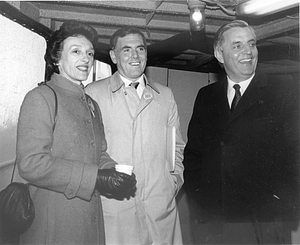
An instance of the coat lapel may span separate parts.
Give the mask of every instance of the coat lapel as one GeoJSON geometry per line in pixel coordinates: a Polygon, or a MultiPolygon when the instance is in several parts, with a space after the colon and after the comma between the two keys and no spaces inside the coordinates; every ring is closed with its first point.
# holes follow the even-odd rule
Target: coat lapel
{"type": "MultiPolygon", "coordinates": [[[[146,85],[140,101],[136,111],[137,112],[133,114],[133,120],[135,121],[139,114],[153,101],[154,97],[154,93],[160,94],[158,93],[160,93],[158,89],[152,84],[147,80],[146,76],[144,76],[145,85],[146,85]]],[[[121,87],[124,85],[124,84],[120,77],[119,73],[117,72],[112,76],[111,81],[111,85],[112,93],[114,93],[121,89],[125,89],[121,87]]]]}
{"type": "Polygon", "coordinates": [[[144,75],[144,79],[145,85],[146,85],[144,90],[139,104],[135,115],[134,120],[135,120],[142,111],[153,101],[154,97],[154,93],[158,93],[159,95],[159,91],[153,84],[149,83],[149,82],[145,76],[144,75]]]}
{"type": "Polygon", "coordinates": [[[218,112],[221,117],[226,123],[229,121],[230,115],[230,109],[228,104],[227,93],[227,79],[225,78],[217,82],[218,83],[214,93],[211,96],[212,105],[213,105],[215,110],[218,112]]]}
{"type": "Polygon", "coordinates": [[[232,117],[231,119],[235,118],[246,111],[260,99],[265,93],[264,87],[267,85],[267,78],[263,75],[258,72],[253,78],[245,92],[241,98],[233,113],[232,112],[232,117]]]}

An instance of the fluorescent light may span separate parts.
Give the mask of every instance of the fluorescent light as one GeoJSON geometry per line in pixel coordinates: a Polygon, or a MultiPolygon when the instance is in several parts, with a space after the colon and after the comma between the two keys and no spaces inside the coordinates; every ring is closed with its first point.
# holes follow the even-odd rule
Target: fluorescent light
{"type": "Polygon", "coordinates": [[[286,9],[295,7],[299,4],[299,0],[250,0],[248,1],[237,5],[236,10],[236,14],[239,16],[262,16],[274,13],[285,10],[286,9]]]}

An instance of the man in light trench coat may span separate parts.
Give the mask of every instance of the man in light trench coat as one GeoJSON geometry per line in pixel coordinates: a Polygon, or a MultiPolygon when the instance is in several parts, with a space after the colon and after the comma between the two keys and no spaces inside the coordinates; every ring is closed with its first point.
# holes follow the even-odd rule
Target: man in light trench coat
{"type": "Polygon", "coordinates": [[[183,183],[183,150],[185,145],[181,137],[177,106],[171,90],[167,87],[155,82],[148,80],[144,74],[147,58],[147,49],[144,35],[136,29],[119,29],[112,37],[110,43],[111,47],[110,56],[118,71],[108,78],[89,84],[86,88],[86,93],[96,100],[101,108],[108,148],[108,154],[120,164],[133,165],[137,181],[137,190],[133,198],[121,200],[102,198],[105,224],[106,240],[107,244],[112,245],[120,244],[125,245],[162,244],[182,244],[182,237],[178,213],[175,198],[183,183]],[[175,140],[175,158],[174,165],[168,160],[167,145],[171,146],[172,129],[175,140]],[[138,82],[138,86],[130,86],[134,82],[138,82]]]}

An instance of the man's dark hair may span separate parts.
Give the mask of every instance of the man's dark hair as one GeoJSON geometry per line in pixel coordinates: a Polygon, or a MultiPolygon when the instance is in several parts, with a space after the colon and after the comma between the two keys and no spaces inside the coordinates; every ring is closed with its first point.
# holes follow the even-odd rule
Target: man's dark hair
{"type": "Polygon", "coordinates": [[[147,46],[146,39],[143,33],[137,29],[135,28],[129,27],[125,27],[127,28],[122,28],[117,30],[112,36],[110,40],[110,47],[112,51],[115,47],[117,43],[118,38],[128,36],[126,35],[133,34],[137,34],[141,36],[142,37],[145,48],[147,49],[147,46]]]}

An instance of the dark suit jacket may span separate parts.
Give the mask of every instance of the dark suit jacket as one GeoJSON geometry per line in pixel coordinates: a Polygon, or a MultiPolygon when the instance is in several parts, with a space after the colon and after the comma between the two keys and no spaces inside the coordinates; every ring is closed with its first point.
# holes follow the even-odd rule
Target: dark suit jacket
{"type": "Polygon", "coordinates": [[[185,186],[188,193],[207,212],[219,215],[229,221],[243,221],[243,217],[249,217],[254,214],[255,218],[261,221],[270,221],[278,218],[290,221],[297,218],[297,214],[299,190],[298,186],[299,178],[299,90],[296,82],[271,80],[265,75],[257,71],[253,79],[232,114],[230,111],[227,98],[227,78],[200,89],[195,102],[193,113],[188,130],[188,141],[184,152],[185,178],[185,186]]]}

